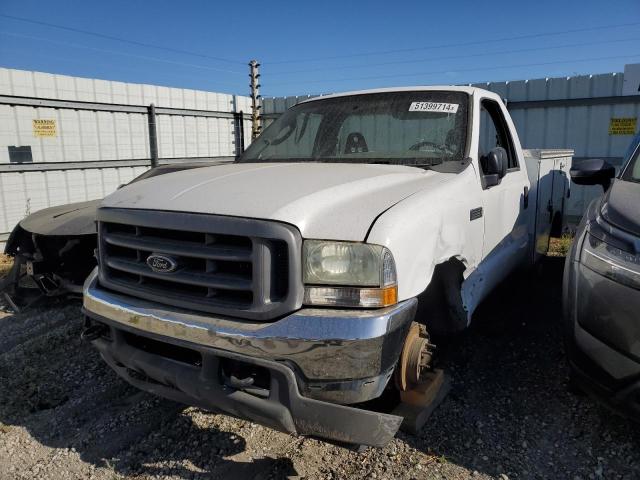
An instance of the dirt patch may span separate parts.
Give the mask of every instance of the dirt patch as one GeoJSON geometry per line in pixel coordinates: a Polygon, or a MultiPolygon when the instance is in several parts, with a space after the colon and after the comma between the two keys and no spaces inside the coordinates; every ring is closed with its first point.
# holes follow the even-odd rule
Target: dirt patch
{"type": "Polygon", "coordinates": [[[546,278],[527,284],[509,284],[481,306],[467,335],[441,349],[441,360],[452,378],[452,390],[420,435],[400,434],[388,447],[358,453],[312,439],[297,438],[221,414],[190,408],[137,391],[116,376],[104,363],[93,348],[79,339],[82,321],[78,303],[38,310],[19,315],[0,313],[0,478],[189,479],[278,479],[282,478],[333,479],[423,479],[552,478],[557,479],[640,478],[640,428],[614,415],[587,397],[570,394],[566,386],[567,371],[560,332],[560,278],[562,259],[550,259],[557,261],[546,278]]]}

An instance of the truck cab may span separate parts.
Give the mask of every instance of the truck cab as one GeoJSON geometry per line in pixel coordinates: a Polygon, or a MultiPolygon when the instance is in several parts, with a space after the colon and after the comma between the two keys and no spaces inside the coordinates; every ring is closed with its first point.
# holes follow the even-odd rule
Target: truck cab
{"type": "Polygon", "coordinates": [[[393,437],[403,420],[401,416],[362,409],[362,404],[392,390],[410,390],[429,371],[433,351],[428,332],[451,334],[467,328],[477,304],[510,272],[533,261],[537,201],[529,199],[539,177],[530,173],[515,128],[502,100],[494,93],[472,87],[410,87],[346,93],[310,99],[291,108],[264,130],[237,162],[147,179],[125,187],[104,199],[97,213],[99,265],[85,283],[83,309],[88,319],[84,336],[95,345],[112,368],[133,385],[168,398],[246,418],[288,432],[365,445],[383,445],[393,437]]]}

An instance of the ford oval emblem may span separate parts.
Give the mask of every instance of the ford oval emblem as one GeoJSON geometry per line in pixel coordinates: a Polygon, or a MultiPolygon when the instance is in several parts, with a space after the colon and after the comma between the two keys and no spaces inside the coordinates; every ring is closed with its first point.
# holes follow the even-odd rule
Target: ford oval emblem
{"type": "Polygon", "coordinates": [[[178,262],[173,258],[169,256],[161,254],[153,253],[145,260],[147,264],[154,272],[163,273],[170,273],[175,271],[178,267],[178,262]]]}

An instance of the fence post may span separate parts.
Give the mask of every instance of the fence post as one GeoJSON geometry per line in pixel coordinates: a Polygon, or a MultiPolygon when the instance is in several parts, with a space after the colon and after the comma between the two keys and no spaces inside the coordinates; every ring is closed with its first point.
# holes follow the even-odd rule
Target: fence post
{"type": "Polygon", "coordinates": [[[233,112],[234,118],[234,132],[235,154],[236,158],[239,158],[243,152],[245,147],[244,144],[244,124],[243,111],[233,112]]]}
{"type": "Polygon", "coordinates": [[[239,154],[241,155],[244,151],[245,147],[244,128],[244,114],[242,110],[239,111],[238,120],[239,143],[239,154]]]}
{"type": "Polygon", "coordinates": [[[252,106],[252,140],[256,138],[260,134],[261,128],[261,117],[259,113],[261,107],[259,104],[260,98],[259,92],[260,84],[258,83],[260,75],[259,72],[259,68],[260,64],[255,60],[251,60],[249,63],[250,71],[249,75],[250,77],[250,83],[252,106]]]}
{"type": "Polygon", "coordinates": [[[156,119],[155,106],[152,102],[148,107],[148,117],[149,139],[150,153],[151,165],[152,169],[158,165],[158,147],[157,138],[156,119]]]}

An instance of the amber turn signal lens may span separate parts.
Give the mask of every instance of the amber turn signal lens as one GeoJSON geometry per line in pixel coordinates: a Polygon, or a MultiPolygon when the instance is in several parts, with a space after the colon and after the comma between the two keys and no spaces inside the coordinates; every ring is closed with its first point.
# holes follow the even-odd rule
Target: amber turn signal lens
{"type": "Polygon", "coordinates": [[[397,286],[393,286],[387,287],[381,289],[381,300],[382,306],[388,306],[396,304],[398,300],[397,286]]]}
{"type": "Polygon", "coordinates": [[[304,301],[305,305],[322,306],[376,308],[391,306],[396,304],[398,300],[397,284],[388,287],[378,288],[334,287],[316,286],[305,286],[304,301]]]}

